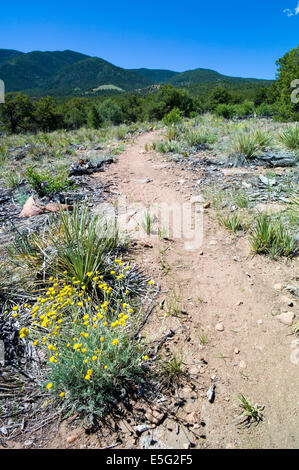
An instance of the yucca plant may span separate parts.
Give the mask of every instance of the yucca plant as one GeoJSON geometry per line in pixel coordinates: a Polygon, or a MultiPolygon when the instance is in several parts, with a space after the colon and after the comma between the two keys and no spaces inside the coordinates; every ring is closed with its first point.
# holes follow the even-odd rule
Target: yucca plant
{"type": "Polygon", "coordinates": [[[46,227],[43,232],[36,233],[26,236],[17,236],[12,246],[9,250],[12,262],[19,266],[26,265],[34,274],[57,274],[63,277],[75,278],[80,281],[88,283],[87,273],[99,270],[106,272],[108,268],[106,256],[116,250],[121,244],[118,232],[115,226],[104,222],[100,216],[91,214],[87,206],[80,207],[75,205],[72,212],[68,211],[61,211],[57,219],[52,221],[51,225],[46,227]]]}
{"type": "Polygon", "coordinates": [[[253,133],[240,133],[240,134],[234,137],[232,144],[232,150],[239,155],[245,156],[245,158],[249,159],[254,157],[259,149],[260,148],[255,137],[253,133]]]}
{"type": "Polygon", "coordinates": [[[266,149],[265,148],[270,146],[273,139],[273,136],[268,132],[266,132],[262,130],[256,130],[253,135],[257,145],[259,147],[262,149],[266,149]]]}
{"type": "Polygon", "coordinates": [[[281,132],[278,136],[279,141],[287,148],[291,150],[298,150],[299,148],[299,125],[297,124],[294,126],[289,126],[285,131],[281,132]]]}

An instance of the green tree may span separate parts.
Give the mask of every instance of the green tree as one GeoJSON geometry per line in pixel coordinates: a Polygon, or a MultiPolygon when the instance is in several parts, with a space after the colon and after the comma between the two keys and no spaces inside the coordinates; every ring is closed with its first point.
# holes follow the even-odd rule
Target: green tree
{"type": "Polygon", "coordinates": [[[44,131],[52,131],[60,127],[63,123],[63,119],[61,113],[59,112],[55,102],[51,97],[43,97],[35,104],[35,108],[34,112],[33,117],[39,129],[41,129],[44,131]]]}
{"type": "Polygon", "coordinates": [[[88,111],[87,120],[88,127],[95,128],[93,129],[98,129],[101,125],[102,124],[102,120],[99,113],[97,109],[93,104],[88,111]]]}
{"type": "Polygon", "coordinates": [[[5,103],[0,104],[0,122],[5,130],[11,133],[16,133],[20,131],[29,131],[32,127],[32,121],[34,109],[33,104],[29,100],[28,96],[21,93],[7,93],[5,99],[5,103]]]}
{"type": "Polygon", "coordinates": [[[62,105],[61,111],[64,117],[64,122],[67,127],[71,129],[77,129],[85,125],[87,121],[86,101],[82,98],[73,98],[62,105]]]}
{"type": "Polygon", "coordinates": [[[120,106],[114,101],[110,98],[102,102],[99,106],[98,111],[100,116],[103,121],[106,121],[115,124],[119,124],[124,121],[124,117],[120,106]]]}
{"type": "Polygon", "coordinates": [[[208,105],[211,110],[213,110],[220,104],[232,104],[233,102],[233,97],[231,93],[225,88],[221,86],[216,86],[210,94],[208,100],[208,105]]]}
{"type": "Polygon", "coordinates": [[[299,79],[299,44],[297,47],[288,52],[281,58],[277,61],[278,73],[276,88],[278,94],[279,112],[280,117],[289,120],[299,120],[299,102],[296,102],[296,97],[299,98],[299,93],[296,95],[295,87],[299,89],[299,85],[294,82],[299,79]]]}
{"type": "Polygon", "coordinates": [[[175,88],[173,85],[164,85],[160,87],[159,93],[155,94],[149,95],[148,99],[147,108],[147,115],[149,119],[156,119],[161,120],[164,116],[170,112],[175,108],[182,112],[183,116],[189,116],[191,112],[200,111],[200,105],[198,100],[191,97],[187,91],[180,89],[175,88]]]}

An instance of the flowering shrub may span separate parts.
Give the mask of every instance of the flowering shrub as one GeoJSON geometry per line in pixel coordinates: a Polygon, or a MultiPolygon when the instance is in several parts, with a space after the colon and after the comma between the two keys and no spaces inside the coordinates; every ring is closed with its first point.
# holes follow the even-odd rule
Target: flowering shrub
{"type": "MultiPolygon", "coordinates": [[[[69,284],[50,276],[48,289],[43,290],[34,306],[25,304],[21,309],[21,318],[30,318],[20,330],[20,338],[32,342],[35,347],[41,350],[46,362],[44,387],[56,398],[65,402],[65,407],[69,409],[100,416],[119,398],[120,391],[129,384],[135,384],[141,381],[143,374],[142,363],[147,360],[144,344],[135,340],[134,336],[140,317],[140,310],[130,303],[129,291],[125,289],[131,266],[126,266],[118,259],[114,260],[115,268],[110,273],[114,278],[113,289],[99,272],[87,272],[92,286],[88,291],[85,284],[74,277],[69,284]]],[[[19,314],[15,306],[11,313],[16,319],[19,314]]],[[[154,283],[150,280],[149,287],[154,283]]]]}

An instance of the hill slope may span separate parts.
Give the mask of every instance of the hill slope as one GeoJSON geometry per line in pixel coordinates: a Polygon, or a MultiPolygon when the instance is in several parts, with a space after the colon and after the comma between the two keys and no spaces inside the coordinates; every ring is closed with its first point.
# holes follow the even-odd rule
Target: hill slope
{"type": "Polygon", "coordinates": [[[199,68],[197,69],[188,71],[177,74],[170,78],[171,79],[167,81],[175,86],[181,86],[179,87],[195,85],[202,83],[222,82],[241,83],[248,82],[246,83],[259,82],[272,82],[269,80],[261,80],[252,78],[248,78],[232,77],[223,75],[213,70],[199,68]]]}
{"type": "Polygon", "coordinates": [[[206,83],[224,82],[229,83],[255,83],[263,85],[272,82],[263,80],[235,78],[222,75],[212,70],[198,69],[180,73],[171,70],[149,69],[145,68],[128,70],[114,65],[100,58],[90,56],[69,50],[61,51],[36,51],[25,53],[19,51],[0,49],[0,77],[5,83],[7,92],[12,91],[22,91],[30,95],[39,96],[47,95],[60,96],[84,96],[98,92],[105,89],[116,89],[120,91],[128,91],[145,88],[155,84],[169,83],[175,86],[186,87],[206,83]]]}
{"type": "Polygon", "coordinates": [[[139,69],[130,69],[133,71],[143,76],[149,80],[153,84],[159,84],[164,82],[168,82],[169,84],[170,79],[174,77],[180,73],[178,72],[168,70],[158,69],[153,69],[141,68],[139,69]]]}

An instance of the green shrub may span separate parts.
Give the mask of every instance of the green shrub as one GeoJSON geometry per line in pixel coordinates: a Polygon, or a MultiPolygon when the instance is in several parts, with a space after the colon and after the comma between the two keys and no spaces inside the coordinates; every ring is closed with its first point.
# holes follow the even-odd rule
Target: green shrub
{"type": "Polygon", "coordinates": [[[239,117],[246,117],[250,115],[254,114],[255,110],[254,103],[249,101],[245,101],[241,104],[237,105],[234,106],[235,111],[235,115],[239,117]]]}
{"type": "Polygon", "coordinates": [[[226,119],[232,119],[236,114],[236,109],[234,105],[228,104],[220,104],[216,106],[215,112],[217,116],[222,117],[226,119]]]}
{"type": "Polygon", "coordinates": [[[274,116],[275,113],[276,115],[276,110],[274,106],[266,103],[262,103],[261,105],[257,107],[256,112],[257,116],[260,117],[270,117],[274,116]]]}
{"type": "Polygon", "coordinates": [[[165,125],[170,125],[179,123],[182,120],[183,114],[178,108],[174,108],[167,114],[163,117],[163,121],[165,125]]]}
{"type": "Polygon", "coordinates": [[[64,190],[69,189],[74,187],[74,184],[66,178],[66,175],[52,177],[48,172],[40,173],[36,171],[31,167],[26,169],[25,176],[27,181],[40,197],[47,196],[52,196],[64,190]]]}

